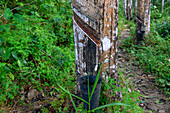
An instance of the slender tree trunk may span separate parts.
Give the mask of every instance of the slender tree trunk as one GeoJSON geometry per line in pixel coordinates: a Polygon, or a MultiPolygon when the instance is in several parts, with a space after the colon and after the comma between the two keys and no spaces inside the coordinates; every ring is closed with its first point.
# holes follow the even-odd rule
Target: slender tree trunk
{"type": "MultiPolygon", "coordinates": [[[[165,6],[166,5],[167,8],[169,6],[167,5],[166,4],[169,4],[170,0],[166,0],[168,1],[166,2],[165,6]]],[[[169,16],[170,12],[168,12],[167,17],[169,16]]]]}
{"type": "Polygon", "coordinates": [[[127,20],[131,20],[132,18],[132,0],[126,0],[124,1],[125,5],[125,16],[127,20]]]}
{"type": "Polygon", "coordinates": [[[90,75],[96,75],[102,62],[103,62],[102,69],[100,76],[107,80],[108,77],[113,77],[117,67],[116,59],[117,55],[117,50],[118,28],[118,0],[72,0],[73,16],[73,28],[74,32],[75,50],[76,63],[77,81],[78,81],[81,76],[90,75]]]}
{"type": "Polygon", "coordinates": [[[124,6],[125,8],[124,4],[124,0],[121,0],[122,7],[122,11],[124,11],[124,6]]]}
{"type": "Polygon", "coordinates": [[[148,35],[150,31],[150,15],[151,9],[150,11],[151,7],[151,0],[145,0],[145,10],[144,8],[145,12],[144,10],[145,15],[144,20],[144,30],[146,35],[148,35]]]}
{"type": "Polygon", "coordinates": [[[136,22],[137,10],[137,1],[139,0],[135,0],[135,11],[134,20],[136,24],[136,22]]]}
{"type": "Polygon", "coordinates": [[[127,19],[127,0],[124,0],[124,14],[127,19]]]}
{"type": "Polygon", "coordinates": [[[128,2],[129,6],[128,19],[128,20],[132,20],[132,0],[128,0],[129,4],[128,2]]]}
{"type": "Polygon", "coordinates": [[[151,0],[138,0],[137,3],[137,9],[135,18],[136,22],[136,29],[135,33],[134,40],[140,41],[141,39],[142,41],[145,34],[148,35],[150,31],[150,6],[151,0]]]}
{"type": "Polygon", "coordinates": [[[164,0],[162,0],[162,14],[164,11],[164,0]]]}
{"type": "Polygon", "coordinates": [[[144,32],[144,4],[145,0],[138,0],[137,3],[138,8],[137,6],[136,19],[135,17],[136,21],[136,27],[134,40],[135,40],[139,41],[142,40],[143,36],[142,36],[144,32]]]}

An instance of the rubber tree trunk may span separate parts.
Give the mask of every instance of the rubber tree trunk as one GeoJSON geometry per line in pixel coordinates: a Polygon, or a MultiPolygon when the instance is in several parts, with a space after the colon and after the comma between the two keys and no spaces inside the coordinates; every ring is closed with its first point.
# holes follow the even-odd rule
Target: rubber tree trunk
{"type": "Polygon", "coordinates": [[[103,78],[107,80],[108,77],[113,77],[117,67],[116,59],[117,55],[117,51],[118,27],[118,0],[72,0],[73,16],[73,28],[74,32],[75,50],[76,63],[77,81],[78,81],[80,77],[87,75],[95,75],[97,74],[101,64],[103,61],[102,69],[100,75],[103,78]]]}
{"type": "Polygon", "coordinates": [[[121,0],[122,7],[122,11],[124,11],[124,6],[125,8],[124,1],[125,0],[121,0]]]}
{"type": "Polygon", "coordinates": [[[127,20],[131,20],[132,18],[132,0],[124,0],[124,14],[127,20]]]}
{"type": "Polygon", "coordinates": [[[164,11],[164,0],[162,0],[162,14],[164,11]]]}
{"type": "Polygon", "coordinates": [[[150,30],[150,2],[151,4],[150,0],[137,0],[137,9],[135,18],[136,22],[136,29],[134,38],[136,39],[133,39],[138,41],[143,40],[144,33],[145,34],[149,34],[150,30]]]}
{"type": "Polygon", "coordinates": [[[132,20],[132,0],[128,0],[128,8],[127,6],[128,10],[128,20],[132,20]]]}
{"type": "Polygon", "coordinates": [[[124,0],[124,14],[127,19],[127,0],[124,0]]]}
{"type": "Polygon", "coordinates": [[[136,24],[136,22],[137,10],[137,1],[139,0],[135,0],[135,9],[134,20],[136,24]]]}
{"type": "Polygon", "coordinates": [[[145,14],[144,19],[144,30],[146,35],[148,35],[150,32],[150,21],[151,7],[151,0],[145,0],[145,5],[144,9],[145,7],[144,12],[145,13],[144,16],[145,14]]]}

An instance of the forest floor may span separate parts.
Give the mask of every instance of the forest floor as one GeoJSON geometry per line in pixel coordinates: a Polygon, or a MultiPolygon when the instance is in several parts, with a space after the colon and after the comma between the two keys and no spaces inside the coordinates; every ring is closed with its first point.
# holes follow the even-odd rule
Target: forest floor
{"type": "Polygon", "coordinates": [[[121,33],[121,35],[119,38],[119,49],[118,60],[119,68],[120,70],[125,72],[125,77],[131,76],[129,78],[129,82],[133,83],[130,85],[134,86],[134,90],[137,91],[139,91],[142,96],[140,99],[141,101],[145,101],[146,102],[142,103],[138,105],[143,108],[146,112],[151,111],[154,113],[170,113],[170,102],[169,97],[165,95],[161,89],[162,88],[159,88],[155,81],[155,76],[149,74],[141,69],[138,68],[140,67],[136,65],[135,61],[132,60],[133,56],[132,56],[128,53],[123,52],[123,51],[120,47],[122,43],[121,40],[124,39],[128,38],[130,35],[130,29],[127,28],[127,26],[124,26],[128,29],[124,29],[121,33]]]}
{"type": "MultiPolygon", "coordinates": [[[[130,29],[126,28],[128,29],[124,29],[121,33],[121,35],[119,38],[119,49],[118,58],[119,70],[123,72],[124,72],[124,76],[125,78],[129,78],[129,82],[131,82],[132,89],[128,90],[130,91],[132,90],[139,91],[142,96],[140,98],[141,101],[146,101],[142,103],[138,103],[140,104],[138,105],[144,109],[146,113],[150,111],[150,112],[155,113],[170,113],[170,100],[168,100],[168,98],[163,92],[157,85],[155,81],[155,77],[140,69],[139,68],[135,63],[132,58],[134,57],[129,54],[130,53],[125,53],[120,47],[122,43],[121,40],[124,39],[128,38],[130,35],[130,29]]],[[[50,109],[49,111],[54,112],[56,112],[49,106],[51,106],[51,102],[55,100],[58,96],[58,95],[54,93],[51,97],[50,94],[50,89],[46,88],[46,96],[43,95],[43,92],[30,88],[28,92],[26,93],[23,92],[23,96],[22,96],[15,100],[15,104],[11,107],[3,107],[2,110],[4,110],[8,113],[38,113],[42,108],[43,107],[50,109]],[[21,97],[24,102],[22,106],[18,101],[21,100],[21,97]]]]}

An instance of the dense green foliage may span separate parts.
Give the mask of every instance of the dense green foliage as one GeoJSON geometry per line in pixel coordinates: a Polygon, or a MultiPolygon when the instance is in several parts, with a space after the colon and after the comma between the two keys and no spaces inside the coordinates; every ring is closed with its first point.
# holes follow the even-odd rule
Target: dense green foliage
{"type": "MultiPolygon", "coordinates": [[[[74,67],[74,47],[73,42],[72,21],[72,13],[70,5],[70,2],[58,1],[48,1],[37,1],[31,4],[23,6],[26,2],[15,2],[11,4],[13,2],[5,3],[1,0],[0,5],[4,5],[2,10],[5,16],[1,18],[0,25],[0,33],[2,34],[0,37],[0,74],[1,72],[0,81],[0,104],[8,99],[14,99],[20,92],[28,87],[33,86],[40,90],[44,90],[42,88],[43,85],[50,86],[54,85],[55,81],[53,76],[58,76],[56,77],[61,79],[57,82],[67,85],[66,81],[69,82],[75,80],[74,67]],[[16,7],[21,5],[23,7],[18,8],[12,12],[10,9],[12,7],[16,7]],[[72,77],[68,77],[69,73],[72,77]]],[[[74,88],[70,83],[69,85],[70,89],[74,88]]]]}
{"type": "MultiPolygon", "coordinates": [[[[74,107],[73,106],[68,94],[59,88],[57,84],[59,84],[66,89],[73,93],[75,92],[76,85],[75,62],[75,57],[72,24],[72,17],[71,0],[36,0],[34,1],[30,0],[20,1],[16,0],[12,1],[8,0],[0,0],[1,9],[0,10],[0,20],[0,74],[1,72],[0,81],[0,105],[7,105],[11,106],[13,104],[13,100],[19,99],[22,91],[27,92],[31,87],[45,92],[45,87],[50,88],[52,94],[54,91],[59,96],[51,103],[54,109],[58,112],[67,112],[74,107]]],[[[157,76],[157,80],[168,92],[169,82],[169,57],[168,53],[169,41],[169,24],[166,20],[168,17],[161,16],[160,20],[156,20],[152,23],[153,28],[150,38],[146,38],[146,42],[142,43],[146,46],[135,46],[130,43],[131,38],[125,41],[124,47],[136,57],[137,63],[149,73],[153,73],[157,76]]],[[[132,90],[132,92],[127,92],[130,85],[127,80],[127,84],[124,84],[123,72],[119,71],[120,77],[120,84],[122,89],[116,86],[116,80],[109,78],[109,82],[104,81],[102,87],[101,92],[100,105],[104,105],[115,102],[124,103],[130,105],[130,107],[123,106],[115,106],[104,109],[102,111],[120,112],[133,112],[135,113],[144,111],[135,104],[139,101],[138,97],[142,95],[132,90]],[[123,99],[122,101],[114,99],[115,95],[115,92],[122,92],[123,99]]],[[[120,26],[123,26],[123,13],[120,13],[120,21],[119,19],[120,26]]],[[[133,23],[128,24],[135,30],[135,27],[133,23]]],[[[45,108],[41,111],[48,112],[45,108]]],[[[82,104],[78,104],[80,109],[82,104]]]]}
{"type": "Polygon", "coordinates": [[[163,14],[162,11],[162,0],[151,0],[151,9],[152,13],[151,11],[152,15],[151,13],[151,19],[156,19],[167,16],[168,14],[169,16],[170,11],[169,13],[170,7],[169,8],[170,3],[169,0],[164,0],[163,14]]]}
{"type": "MultiPolygon", "coordinates": [[[[45,87],[49,87],[51,89],[51,93],[55,92],[60,95],[51,103],[55,110],[59,112],[65,112],[71,109],[73,105],[70,105],[70,99],[67,93],[62,91],[57,84],[59,84],[63,87],[70,90],[72,92],[74,92],[76,85],[75,68],[74,59],[75,61],[72,23],[72,16],[71,1],[60,1],[50,0],[45,1],[41,0],[33,1],[28,0],[23,2],[13,1],[14,2],[1,0],[0,4],[3,8],[0,10],[3,14],[0,19],[0,33],[2,34],[0,37],[0,74],[1,72],[0,80],[1,78],[0,87],[0,104],[3,105],[2,103],[12,105],[9,101],[14,99],[19,98],[22,91],[27,92],[31,86],[32,87],[41,91],[45,91],[45,87]]],[[[105,82],[102,86],[101,100],[100,101],[101,105],[112,103],[114,100],[108,98],[110,97],[114,97],[114,91],[121,91],[121,89],[116,87],[114,79],[111,79],[109,83],[105,82]],[[114,88],[113,94],[105,96],[108,92],[114,88]]],[[[132,102],[132,98],[135,100],[139,97],[133,92],[128,95],[126,92],[128,92],[128,87],[126,87],[122,90],[123,92],[123,97],[125,98],[123,102],[129,105],[132,105],[131,110],[135,108],[142,110],[134,103],[140,100],[133,101],[132,102]],[[133,96],[130,98],[126,97],[133,96]]],[[[122,109],[124,111],[129,110],[129,108],[123,108],[123,109],[119,106],[114,106],[113,110],[118,112],[122,109]]],[[[43,108],[42,111],[47,112],[48,110],[43,108]]],[[[115,100],[115,102],[120,102],[119,100],[115,100]]],[[[20,100],[21,104],[24,101],[20,100]]],[[[112,110],[110,107],[108,110],[112,110]]]]}

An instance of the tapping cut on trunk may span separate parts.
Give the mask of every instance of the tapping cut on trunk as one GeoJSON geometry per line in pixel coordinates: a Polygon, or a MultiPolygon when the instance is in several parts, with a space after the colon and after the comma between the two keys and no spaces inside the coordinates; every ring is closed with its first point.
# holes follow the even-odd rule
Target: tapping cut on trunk
{"type": "Polygon", "coordinates": [[[116,71],[117,65],[116,60],[117,54],[117,50],[118,28],[118,0],[72,0],[73,18],[73,23],[74,37],[75,47],[76,65],[77,79],[78,81],[80,77],[88,75],[96,75],[102,62],[103,62],[102,69],[100,75],[102,78],[106,79],[109,77],[113,77],[116,71]]]}

